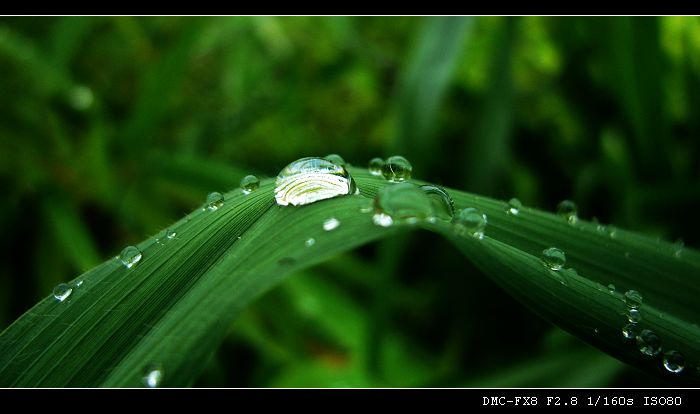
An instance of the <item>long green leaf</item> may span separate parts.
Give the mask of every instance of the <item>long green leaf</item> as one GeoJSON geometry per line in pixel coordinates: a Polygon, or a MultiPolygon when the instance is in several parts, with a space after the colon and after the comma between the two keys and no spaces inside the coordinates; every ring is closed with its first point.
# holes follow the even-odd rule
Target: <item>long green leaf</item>
{"type": "MultiPolygon", "coordinates": [[[[231,321],[255,298],[293,272],[322,261],[328,257],[400,231],[402,227],[383,228],[373,225],[370,214],[360,212],[381,187],[392,184],[358,169],[351,170],[362,195],[341,197],[301,207],[282,207],[275,204],[272,194],[273,180],[265,180],[259,189],[247,196],[239,188],[226,194],[226,203],[215,211],[199,209],[169,228],[178,234],[170,240],[162,233],[138,245],[144,257],[129,270],[115,257],[72,281],[73,292],[64,303],[48,296],[0,334],[0,386],[141,386],[143,375],[150,366],[163,367],[163,386],[183,386],[191,384],[225,334],[231,321]],[[333,216],[342,222],[334,231],[323,231],[322,222],[333,216]],[[304,241],[313,237],[316,243],[307,248],[304,241]]],[[[424,228],[441,233],[507,291],[548,320],[623,361],[659,373],[662,354],[650,358],[640,352],[636,343],[625,339],[620,332],[626,321],[625,291],[633,288],[643,294],[640,328],[653,330],[661,339],[664,351],[678,350],[688,362],[682,373],[667,376],[683,383],[699,383],[695,367],[700,356],[700,335],[697,306],[700,253],[629,232],[581,221],[573,225],[556,215],[524,207],[517,216],[506,213],[503,202],[455,190],[449,190],[457,208],[476,207],[487,213],[489,222],[484,240],[457,235],[447,223],[426,224],[424,228]],[[544,248],[553,246],[563,249],[567,256],[566,268],[556,272],[545,267],[539,255],[544,248]],[[613,283],[617,288],[612,294],[606,285],[613,283]]],[[[528,338],[508,338],[508,320],[504,320],[504,340],[524,341],[528,338]]]]}

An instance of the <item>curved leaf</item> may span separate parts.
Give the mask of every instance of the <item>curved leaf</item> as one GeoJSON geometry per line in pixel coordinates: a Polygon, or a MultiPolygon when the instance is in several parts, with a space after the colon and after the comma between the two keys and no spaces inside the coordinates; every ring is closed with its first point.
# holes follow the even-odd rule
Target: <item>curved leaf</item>
{"type": "MultiPolygon", "coordinates": [[[[64,303],[48,296],[0,334],[0,386],[58,387],[97,386],[142,386],[145,371],[155,364],[163,368],[163,386],[184,386],[190,384],[202,368],[206,357],[218,346],[232,320],[253,299],[291,273],[336,254],[411,227],[384,228],[373,225],[370,214],[361,211],[381,187],[391,184],[360,169],[351,169],[362,194],[336,198],[301,207],[280,207],[273,202],[273,180],[264,180],[259,189],[247,196],[237,189],[225,194],[226,203],[215,211],[200,208],[168,229],[177,233],[171,240],[162,232],[138,245],[144,257],[129,270],[115,257],[72,281],[73,292],[64,303]],[[333,216],[342,224],[332,231],[325,231],[321,223],[333,216]],[[305,243],[310,237],[316,240],[309,248],[305,243]]],[[[700,356],[700,333],[696,303],[700,257],[697,252],[629,232],[582,221],[572,225],[556,215],[524,207],[518,215],[506,214],[504,202],[449,189],[457,208],[476,207],[487,213],[489,223],[484,240],[458,236],[447,223],[424,224],[424,228],[441,233],[451,240],[464,254],[505,289],[544,318],[622,360],[654,372],[660,371],[662,354],[650,357],[639,352],[636,342],[627,340],[620,334],[628,316],[623,292],[632,288],[643,294],[640,328],[653,330],[661,339],[664,351],[674,349],[685,355],[687,370],[667,377],[686,383],[698,383],[697,361],[700,356]],[[540,256],[542,249],[554,246],[566,251],[566,268],[555,273],[544,266],[540,256]],[[616,289],[612,294],[606,285],[615,283],[616,289]]]]}

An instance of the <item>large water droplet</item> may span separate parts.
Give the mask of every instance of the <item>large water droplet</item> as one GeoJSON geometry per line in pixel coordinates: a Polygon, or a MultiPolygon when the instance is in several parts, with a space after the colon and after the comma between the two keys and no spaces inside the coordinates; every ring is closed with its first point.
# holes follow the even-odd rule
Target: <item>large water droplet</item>
{"type": "Polygon", "coordinates": [[[508,203],[506,207],[506,213],[510,215],[518,215],[522,207],[522,204],[520,200],[516,198],[511,198],[508,202],[508,203]]]}
{"type": "Polygon", "coordinates": [[[639,333],[639,329],[638,325],[633,323],[628,323],[630,324],[625,325],[622,330],[623,337],[627,339],[635,339],[639,333]]]}
{"type": "Polygon", "coordinates": [[[672,373],[678,373],[682,372],[685,366],[685,357],[679,351],[672,350],[665,353],[663,358],[663,362],[664,368],[668,371],[672,373]]]}
{"type": "Polygon", "coordinates": [[[656,333],[649,329],[643,331],[636,337],[637,345],[641,353],[650,356],[656,356],[661,350],[661,340],[656,333]]]}
{"type": "Polygon", "coordinates": [[[206,209],[210,211],[214,211],[223,206],[224,202],[224,197],[221,193],[217,192],[212,192],[207,195],[206,202],[206,209]]]}
{"type": "Polygon", "coordinates": [[[625,294],[625,302],[628,308],[633,309],[637,309],[641,305],[643,301],[643,297],[638,291],[634,290],[628,290],[625,294]]]}
{"type": "Polygon", "coordinates": [[[308,247],[309,247],[313,246],[316,242],[317,241],[313,238],[308,238],[305,242],[305,246],[308,247]]]}
{"type": "Polygon", "coordinates": [[[62,283],[58,285],[53,289],[53,294],[54,298],[60,302],[62,302],[68,298],[71,294],[73,290],[69,285],[65,283],[62,283]]]}
{"type": "Polygon", "coordinates": [[[339,227],[341,223],[338,219],[334,218],[329,218],[324,221],[323,225],[323,229],[326,231],[331,231],[339,227]]]}
{"type": "Polygon", "coordinates": [[[322,200],[355,193],[357,189],[355,182],[346,169],[327,160],[319,158],[302,158],[286,166],[279,174],[276,180],[275,196],[277,204],[284,206],[290,205],[299,206],[313,203],[322,200]]]}
{"type": "Polygon", "coordinates": [[[452,221],[454,214],[454,203],[450,195],[443,189],[437,186],[431,185],[421,185],[419,188],[427,195],[431,202],[433,209],[433,213],[435,218],[445,221],[452,221]]]}
{"type": "Polygon", "coordinates": [[[244,194],[249,194],[258,189],[260,185],[260,180],[256,176],[252,175],[247,175],[241,180],[240,185],[244,194]]]}
{"type": "Polygon", "coordinates": [[[376,157],[370,160],[368,165],[368,169],[369,173],[375,176],[381,176],[382,174],[382,170],[385,164],[385,162],[382,158],[376,157]]]}
{"type": "Polygon", "coordinates": [[[124,266],[128,268],[131,268],[137,264],[142,258],[142,253],[137,247],[133,246],[128,246],[123,249],[119,256],[119,259],[124,266]]]}
{"type": "Polygon", "coordinates": [[[159,365],[150,365],[145,371],[144,375],[142,379],[144,385],[150,388],[156,388],[160,386],[162,382],[163,378],[163,368],[159,365]]]}
{"type": "Polygon", "coordinates": [[[452,222],[455,232],[461,236],[470,236],[480,240],[483,239],[486,226],[488,222],[486,214],[475,208],[469,208],[461,209],[455,216],[452,222]]]}
{"type": "Polygon", "coordinates": [[[411,178],[412,172],[412,166],[406,158],[397,155],[388,158],[385,164],[382,168],[382,175],[388,180],[394,182],[402,182],[411,178]]]}
{"type": "Polygon", "coordinates": [[[544,249],[542,253],[542,259],[545,266],[554,271],[559,271],[564,266],[566,262],[566,258],[565,254],[561,249],[554,247],[549,247],[551,248],[544,249]]]}
{"type": "Polygon", "coordinates": [[[324,157],[324,159],[329,161],[336,165],[341,166],[345,166],[346,162],[345,161],[340,155],[336,154],[329,154],[324,157]]]}
{"type": "Polygon", "coordinates": [[[629,322],[633,323],[637,323],[641,321],[642,317],[641,316],[641,311],[637,308],[633,308],[628,310],[628,318],[629,322]]]}
{"type": "Polygon", "coordinates": [[[374,209],[373,222],[377,225],[384,227],[388,227],[394,224],[413,224],[433,216],[433,209],[431,200],[424,192],[415,185],[410,183],[400,183],[395,185],[386,186],[380,189],[374,199],[374,209]]]}
{"type": "Polygon", "coordinates": [[[558,204],[557,209],[557,214],[562,217],[570,224],[575,224],[578,220],[577,211],[577,207],[575,203],[569,200],[564,200],[558,204]]]}

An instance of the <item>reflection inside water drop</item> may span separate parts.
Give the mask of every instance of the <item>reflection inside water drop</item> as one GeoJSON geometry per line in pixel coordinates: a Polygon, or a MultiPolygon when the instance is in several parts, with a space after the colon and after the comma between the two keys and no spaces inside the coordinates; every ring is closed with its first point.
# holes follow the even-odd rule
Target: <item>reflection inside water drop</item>
{"type": "Polygon", "coordinates": [[[73,290],[72,289],[69,285],[65,283],[62,283],[58,285],[53,289],[53,294],[54,298],[60,302],[62,302],[68,298],[71,294],[73,290]]]}

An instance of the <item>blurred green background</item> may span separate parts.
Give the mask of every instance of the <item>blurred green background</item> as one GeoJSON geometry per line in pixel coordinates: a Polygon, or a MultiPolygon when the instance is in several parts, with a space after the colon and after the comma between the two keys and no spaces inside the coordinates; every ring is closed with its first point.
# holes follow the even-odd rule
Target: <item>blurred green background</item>
{"type": "MultiPolygon", "coordinates": [[[[700,208],[700,19],[693,17],[634,18],[376,17],[59,17],[55,18],[0,18],[0,231],[0,329],[6,327],[54,287],[162,229],[202,203],[207,192],[230,190],[249,172],[271,178],[289,162],[304,156],[340,153],[349,163],[363,167],[371,157],[402,154],[413,162],[415,178],[503,199],[518,197],[526,205],[551,210],[566,197],[578,203],[579,216],[698,247],[700,236],[696,216],[700,208]]],[[[661,381],[630,368],[548,324],[509,297],[442,238],[421,232],[367,246],[293,276],[257,301],[235,322],[220,349],[205,364],[194,386],[309,386],[313,387],[396,386],[666,386],[661,381]]]]}

